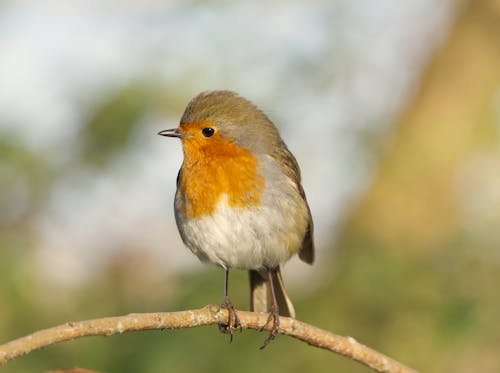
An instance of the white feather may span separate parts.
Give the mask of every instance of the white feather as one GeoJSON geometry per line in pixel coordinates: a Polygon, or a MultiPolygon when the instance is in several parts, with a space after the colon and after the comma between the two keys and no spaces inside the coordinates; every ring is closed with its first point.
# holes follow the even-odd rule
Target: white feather
{"type": "Polygon", "coordinates": [[[263,205],[259,207],[241,208],[228,207],[227,196],[223,195],[214,214],[194,219],[178,219],[179,228],[182,238],[189,249],[203,261],[217,264],[225,268],[249,269],[272,268],[287,260],[300,249],[307,223],[303,217],[290,213],[295,210],[289,203],[283,204],[276,200],[271,206],[263,205]]]}

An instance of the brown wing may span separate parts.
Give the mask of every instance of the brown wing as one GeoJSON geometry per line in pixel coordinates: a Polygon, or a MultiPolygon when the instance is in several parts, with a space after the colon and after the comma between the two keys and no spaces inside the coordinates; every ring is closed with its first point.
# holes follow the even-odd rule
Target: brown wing
{"type": "Polygon", "coordinates": [[[306,202],[306,204],[308,211],[309,218],[309,222],[304,239],[302,245],[301,249],[298,255],[301,260],[311,265],[314,261],[315,252],[314,245],[314,227],[310,209],[306,199],[305,194],[301,185],[299,183],[299,190],[301,194],[306,202]]]}
{"type": "Polygon", "coordinates": [[[279,161],[283,171],[296,185],[299,192],[306,204],[308,211],[308,222],[309,222],[306,233],[303,240],[301,249],[298,255],[301,260],[309,264],[312,264],[314,260],[314,228],[311,213],[301,182],[301,178],[300,169],[296,160],[292,153],[288,149],[282,141],[281,146],[277,147],[271,156],[279,161]]]}

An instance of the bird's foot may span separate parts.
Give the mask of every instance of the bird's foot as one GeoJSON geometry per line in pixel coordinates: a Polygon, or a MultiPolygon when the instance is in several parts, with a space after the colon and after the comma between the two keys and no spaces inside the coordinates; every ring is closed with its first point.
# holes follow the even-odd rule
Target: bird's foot
{"type": "Polygon", "coordinates": [[[228,312],[228,320],[227,324],[219,324],[219,330],[223,333],[230,334],[230,343],[232,342],[233,336],[234,331],[239,329],[240,332],[242,332],[242,326],[239,318],[237,314],[236,310],[227,296],[226,296],[223,303],[220,306],[220,308],[225,308],[228,312]]]}
{"type": "Polygon", "coordinates": [[[272,327],[270,330],[269,336],[266,338],[260,349],[264,349],[271,341],[275,339],[275,338],[278,333],[280,323],[279,314],[279,310],[277,306],[278,305],[273,304],[271,307],[268,318],[266,322],[262,328],[259,330],[261,331],[265,330],[272,321],[272,327]]]}

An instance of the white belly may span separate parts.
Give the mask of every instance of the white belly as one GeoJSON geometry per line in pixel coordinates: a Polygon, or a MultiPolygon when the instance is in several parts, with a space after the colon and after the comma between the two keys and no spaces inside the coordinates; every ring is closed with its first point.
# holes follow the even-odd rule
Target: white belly
{"type": "Polygon", "coordinates": [[[300,249],[307,225],[307,221],[301,216],[290,213],[289,206],[281,206],[278,201],[273,207],[262,206],[244,209],[228,207],[227,198],[223,198],[213,215],[188,220],[181,216],[176,216],[180,233],[184,242],[193,253],[203,261],[217,264],[225,268],[252,269],[259,269],[264,267],[273,268],[287,260],[300,249]]]}

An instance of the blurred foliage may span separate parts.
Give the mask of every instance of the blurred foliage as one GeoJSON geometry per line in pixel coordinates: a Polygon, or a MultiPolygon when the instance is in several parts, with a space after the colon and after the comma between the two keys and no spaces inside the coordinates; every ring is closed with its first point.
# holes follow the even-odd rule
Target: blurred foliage
{"type": "Polygon", "coordinates": [[[33,213],[39,202],[43,201],[51,185],[54,175],[53,171],[48,163],[42,158],[32,152],[19,141],[12,139],[0,138],[0,159],[3,161],[0,164],[0,231],[10,225],[21,221],[28,216],[33,213]]]}
{"type": "Polygon", "coordinates": [[[103,105],[99,106],[92,116],[89,119],[82,132],[83,155],[86,161],[97,166],[104,166],[114,156],[118,156],[125,150],[131,139],[137,126],[141,124],[141,118],[150,108],[151,100],[154,96],[153,92],[146,87],[139,84],[135,84],[121,90],[107,100],[103,105]]]}
{"type": "Polygon", "coordinates": [[[178,113],[186,101],[171,92],[160,88],[150,78],[126,86],[110,95],[102,102],[94,108],[85,124],[81,130],[81,148],[82,162],[100,168],[107,167],[116,157],[120,157],[131,145],[147,116],[152,114],[161,115],[172,112],[178,113]]]}
{"type": "MultiPolygon", "coordinates": [[[[494,1],[477,1],[469,4],[423,80],[420,90],[401,117],[392,143],[387,144],[380,157],[380,171],[369,190],[349,217],[330,258],[320,258],[326,268],[322,277],[313,279],[319,286],[301,285],[302,298],[292,294],[300,319],[339,334],[350,335],[362,342],[424,372],[500,372],[500,300],[497,287],[500,280],[500,258],[497,241],[487,239],[463,225],[462,207],[454,190],[457,173],[471,156],[486,152],[498,161],[499,128],[497,95],[500,84],[500,8],[494,1]]],[[[125,254],[97,273],[86,286],[62,289],[41,278],[35,267],[36,255],[31,222],[33,207],[42,204],[56,175],[43,160],[31,154],[20,142],[0,140],[0,174],[0,341],[6,341],[42,328],[68,321],[129,313],[196,308],[222,300],[223,272],[212,267],[200,273],[166,277],[158,272],[148,258],[125,254]],[[18,190],[25,190],[24,209],[9,204],[13,200],[19,201],[18,190]]],[[[264,352],[258,349],[266,335],[252,331],[237,334],[233,343],[214,326],[189,330],[141,332],[103,338],[82,339],[38,351],[0,368],[0,372],[36,372],[75,366],[107,372],[142,372],[171,371],[194,372],[314,371],[371,372],[368,368],[280,335],[264,352]]],[[[157,89],[137,84],[123,89],[97,108],[82,131],[83,157],[92,165],[103,167],[127,148],[142,117],[156,101],[157,89]]],[[[233,271],[231,289],[233,302],[240,307],[246,306],[248,287],[246,273],[233,271]]]]}

